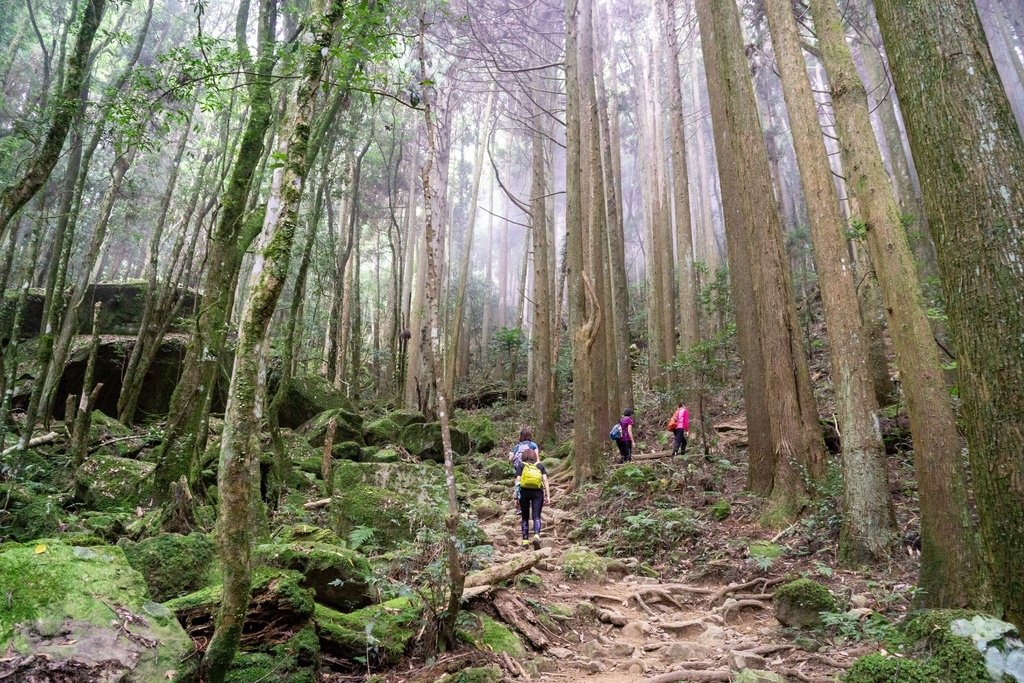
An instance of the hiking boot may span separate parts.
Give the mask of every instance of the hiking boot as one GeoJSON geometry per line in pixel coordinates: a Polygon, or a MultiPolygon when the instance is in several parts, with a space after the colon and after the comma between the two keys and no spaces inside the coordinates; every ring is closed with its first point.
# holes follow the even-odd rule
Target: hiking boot
{"type": "Polygon", "coordinates": [[[537,550],[541,549],[542,545],[541,536],[538,534],[534,536],[532,543],[533,547],[537,550]]]}
{"type": "Polygon", "coordinates": [[[525,548],[530,546],[530,542],[528,539],[523,539],[521,542],[521,546],[525,548]]]}

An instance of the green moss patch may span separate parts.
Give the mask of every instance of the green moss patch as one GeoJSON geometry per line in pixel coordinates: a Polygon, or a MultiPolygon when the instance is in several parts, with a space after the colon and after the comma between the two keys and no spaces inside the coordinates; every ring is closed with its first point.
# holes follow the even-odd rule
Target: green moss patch
{"type": "MultiPolygon", "coordinates": [[[[440,423],[436,422],[410,424],[403,429],[400,436],[400,443],[409,453],[418,457],[423,460],[432,460],[439,463],[444,461],[444,450],[440,423]]],[[[453,426],[450,431],[452,450],[457,455],[468,455],[470,451],[470,436],[464,431],[453,426]]]]}
{"type": "Polygon", "coordinates": [[[293,377],[285,389],[285,395],[279,410],[278,417],[281,427],[296,429],[318,415],[333,409],[341,409],[351,413],[353,409],[351,402],[327,380],[318,376],[293,377]]]}
{"type": "Polygon", "coordinates": [[[588,548],[581,546],[573,546],[564,552],[561,558],[563,574],[570,580],[597,580],[605,574],[607,566],[606,561],[588,548]]]}
{"type": "Polygon", "coordinates": [[[341,658],[354,659],[368,656],[378,663],[394,664],[402,657],[420,625],[423,610],[413,599],[402,597],[346,614],[317,604],[315,616],[322,651],[341,658]]]}
{"type": "Polygon", "coordinates": [[[478,620],[479,626],[471,635],[478,647],[492,651],[499,654],[506,653],[514,657],[521,657],[525,652],[524,646],[518,635],[503,623],[494,619],[487,614],[479,613],[473,613],[478,620]]]}
{"type": "Polygon", "coordinates": [[[313,590],[317,602],[342,611],[349,611],[367,606],[374,600],[375,592],[372,587],[372,572],[368,560],[357,552],[340,546],[320,543],[293,543],[289,544],[268,544],[257,546],[254,551],[254,561],[272,567],[297,571],[303,575],[302,585],[313,590]]]}
{"type": "Polygon", "coordinates": [[[468,434],[472,450],[482,453],[488,453],[495,447],[498,441],[498,434],[492,421],[485,415],[478,413],[469,415],[461,415],[457,421],[457,427],[468,434]]]}
{"type": "Polygon", "coordinates": [[[79,488],[83,492],[84,504],[91,509],[99,511],[114,511],[133,510],[151,498],[153,482],[152,475],[155,466],[151,463],[108,455],[97,454],[87,459],[78,471],[77,476],[79,488]]]}
{"type": "Polygon", "coordinates": [[[22,656],[38,654],[56,661],[68,661],[87,670],[103,671],[105,675],[130,674],[137,680],[162,680],[167,671],[178,669],[180,657],[191,649],[191,641],[170,612],[150,600],[143,576],[130,567],[121,549],[109,546],[82,547],[53,542],[20,545],[8,543],[0,552],[0,582],[8,592],[5,600],[0,600],[0,648],[22,656]]]}
{"type": "Polygon", "coordinates": [[[361,445],[365,445],[363,434],[363,417],[342,408],[335,408],[318,414],[301,425],[297,430],[308,442],[312,447],[321,447],[325,442],[328,429],[333,419],[335,427],[333,442],[338,443],[346,441],[351,441],[361,445]]]}
{"type": "Polygon", "coordinates": [[[144,539],[136,544],[126,539],[118,544],[123,548],[130,565],[144,576],[151,594],[155,600],[160,602],[192,592],[211,583],[214,578],[215,560],[215,549],[213,541],[205,534],[193,533],[186,536],[172,533],[167,533],[144,539]]]}
{"type": "Polygon", "coordinates": [[[400,425],[388,417],[384,417],[373,421],[366,425],[364,432],[364,436],[367,444],[374,445],[378,445],[397,444],[402,430],[400,425]]]}
{"type": "Polygon", "coordinates": [[[785,584],[775,591],[773,597],[773,610],[778,621],[786,626],[804,628],[821,624],[820,612],[835,612],[838,608],[838,603],[827,587],[810,579],[803,578],[785,584]]]}

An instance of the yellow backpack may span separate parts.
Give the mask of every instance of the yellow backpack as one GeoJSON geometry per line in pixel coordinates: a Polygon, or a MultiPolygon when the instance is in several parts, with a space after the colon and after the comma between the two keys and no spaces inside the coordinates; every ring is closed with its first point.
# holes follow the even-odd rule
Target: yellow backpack
{"type": "Polygon", "coordinates": [[[534,463],[524,462],[522,472],[520,478],[520,487],[526,489],[539,489],[543,487],[543,481],[542,474],[538,466],[534,463]]]}

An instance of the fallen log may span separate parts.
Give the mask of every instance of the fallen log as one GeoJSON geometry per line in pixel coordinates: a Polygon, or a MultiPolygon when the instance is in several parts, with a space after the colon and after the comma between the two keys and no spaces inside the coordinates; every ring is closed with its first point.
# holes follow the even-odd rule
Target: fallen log
{"type": "Polygon", "coordinates": [[[471,573],[466,577],[464,588],[468,589],[481,586],[498,584],[530,569],[543,559],[550,557],[552,551],[549,547],[522,554],[503,564],[491,566],[486,569],[471,573]]]}
{"type": "MultiPolygon", "coordinates": [[[[27,448],[30,449],[43,445],[47,445],[55,442],[59,437],[58,432],[49,432],[49,433],[33,438],[29,442],[27,448]]],[[[7,455],[20,450],[20,444],[16,444],[5,449],[0,455],[7,455]]]]}
{"type": "Polygon", "coordinates": [[[510,591],[502,589],[496,593],[493,599],[493,605],[503,621],[516,629],[538,650],[546,649],[550,644],[548,639],[540,629],[532,609],[510,591]]]}

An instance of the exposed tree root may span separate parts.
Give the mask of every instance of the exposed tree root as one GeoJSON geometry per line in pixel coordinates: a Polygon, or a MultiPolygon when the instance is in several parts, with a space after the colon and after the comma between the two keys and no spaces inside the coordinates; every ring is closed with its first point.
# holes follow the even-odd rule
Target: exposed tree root
{"type": "Polygon", "coordinates": [[[731,674],[730,670],[705,670],[689,668],[670,672],[646,679],[645,683],[667,683],[688,682],[697,683],[704,682],[721,681],[727,683],[731,680],[731,674]]]}
{"type": "Polygon", "coordinates": [[[767,588],[783,582],[785,578],[778,578],[770,579],[762,577],[742,583],[733,583],[714,593],[708,604],[709,607],[713,607],[721,600],[733,593],[755,587],[760,585],[760,589],[761,593],[766,593],[767,588]]]}
{"type": "Polygon", "coordinates": [[[716,610],[723,618],[727,619],[729,614],[734,611],[739,611],[745,608],[757,608],[765,610],[769,608],[763,603],[756,600],[741,600],[724,605],[716,610]]]}

